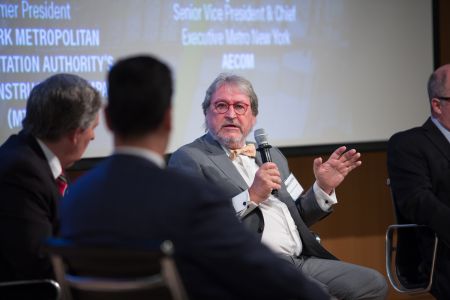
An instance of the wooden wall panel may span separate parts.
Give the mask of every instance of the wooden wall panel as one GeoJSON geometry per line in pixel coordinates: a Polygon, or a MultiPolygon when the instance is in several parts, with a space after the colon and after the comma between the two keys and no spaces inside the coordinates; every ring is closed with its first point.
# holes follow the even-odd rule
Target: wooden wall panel
{"type": "MultiPolygon", "coordinates": [[[[363,164],[348,175],[344,182],[336,190],[338,202],[333,213],[313,226],[312,229],[320,235],[323,245],[336,256],[342,260],[376,269],[386,276],[385,267],[385,232],[388,225],[395,223],[393,210],[388,187],[386,185],[387,174],[386,155],[385,151],[363,153],[362,158],[363,164]]],[[[312,167],[313,161],[316,156],[306,156],[304,157],[292,157],[288,159],[292,171],[306,190],[315,182],[312,167]]],[[[434,299],[430,294],[413,296],[399,294],[391,288],[388,299],[408,299],[417,300],[434,299]]],[[[324,155],[322,159],[328,159],[324,155]]]]}
{"type": "Polygon", "coordinates": [[[450,63],[450,1],[446,0],[439,0],[437,6],[438,4],[439,11],[437,12],[438,16],[437,33],[437,37],[439,40],[439,49],[437,49],[438,61],[438,65],[441,65],[450,63]]]}

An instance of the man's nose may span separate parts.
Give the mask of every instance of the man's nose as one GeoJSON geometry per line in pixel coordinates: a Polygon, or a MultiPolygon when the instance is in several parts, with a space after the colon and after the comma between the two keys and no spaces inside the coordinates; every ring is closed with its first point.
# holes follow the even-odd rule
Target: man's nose
{"type": "Polygon", "coordinates": [[[228,117],[232,118],[236,117],[236,113],[234,109],[234,106],[232,105],[230,105],[228,111],[224,114],[228,117]]]}

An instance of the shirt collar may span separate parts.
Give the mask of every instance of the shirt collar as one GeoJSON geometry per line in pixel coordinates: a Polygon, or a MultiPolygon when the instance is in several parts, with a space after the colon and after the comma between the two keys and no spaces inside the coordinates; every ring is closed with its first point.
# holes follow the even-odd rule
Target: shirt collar
{"type": "Polygon", "coordinates": [[[60,161],[56,155],[48,148],[44,142],[37,138],[36,139],[42,150],[47,160],[53,176],[56,179],[62,172],[62,167],[60,161]]]}
{"type": "Polygon", "coordinates": [[[438,129],[439,129],[449,142],[450,142],[450,131],[443,127],[437,119],[433,117],[431,117],[432,122],[435,124],[438,129]]]}
{"type": "Polygon", "coordinates": [[[221,148],[224,150],[228,157],[229,155],[230,157],[231,150],[224,146],[225,145],[220,144],[221,148]]]}
{"type": "Polygon", "coordinates": [[[114,154],[124,154],[137,156],[148,160],[154,163],[159,167],[163,169],[164,167],[165,169],[165,162],[163,157],[159,154],[153,151],[146,149],[137,147],[127,146],[119,146],[121,147],[116,147],[114,151],[114,154]]]}

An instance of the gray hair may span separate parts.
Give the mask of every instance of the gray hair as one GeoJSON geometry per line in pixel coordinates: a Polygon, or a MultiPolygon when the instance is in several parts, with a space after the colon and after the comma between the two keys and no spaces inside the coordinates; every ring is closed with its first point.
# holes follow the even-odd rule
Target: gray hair
{"type": "Polygon", "coordinates": [[[204,115],[206,115],[206,112],[211,103],[211,99],[213,94],[222,86],[226,84],[232,85],[236,87],[242,92],[249,97],[250,101],[251,109],[254,116],[258,116],[258,98],[251,84],[248,80],[243,77],[234,74],[226,73],[221,73],[212,83],[207,90],[205,96],[202,106],[204,115]]]}
{"type": "Polygon", "coordinates": [[[101,107],[101,98],[99,92],[94,88],[84,79],[76,75],[68,74],[56,74],[33,87],[28,99],[26,109],[26,115],[22,123],[24,130],[36,137],[45,140],[53,141],[57,140],[67,133],[78,128],[87,129],[95,119],[101,107]]]}

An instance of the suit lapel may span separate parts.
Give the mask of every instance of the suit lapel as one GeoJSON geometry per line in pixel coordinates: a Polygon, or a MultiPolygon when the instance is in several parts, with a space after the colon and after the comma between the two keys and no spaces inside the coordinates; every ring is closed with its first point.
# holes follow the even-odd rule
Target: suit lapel
{"type": "Polygon", "coordinates": [[[48,178],[49,182],[55,183],[51,185],[52,187],[55,200],[60,198],[59,191],[54,178],[50,167],[46,157],[41,147],[35,137],[31,135],[26,133],[22,130],[17,136],[25,142],[34,152],[36,154],[36,158],[39,160],[39,164],[43,166],[39,169],[43,172],[42,174],[48,178]]]}
{"type": "Polygon", "coordinates": [[[212,163],[227,177],[236,185],[243,190],[249,189],[247,184],[228,156],[224,150],[216,140],[208,133],[202,137],[205,145],[205,150],[211,154],[208,156],[212,163]]]}
{"type": "Polygon", "coordinates": [[[431,140],[432,144],[441,152],[443,156],[450,160],[450,143],[432,121],[430,117],[424,124],[423,127],[425,129],[425,133],[427,137],[431,140]]]}

